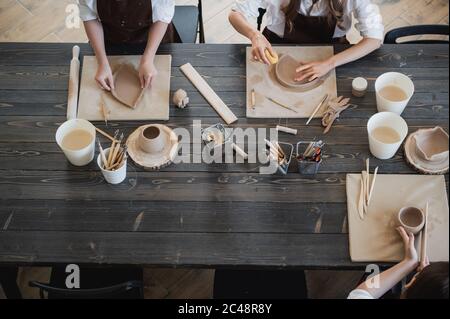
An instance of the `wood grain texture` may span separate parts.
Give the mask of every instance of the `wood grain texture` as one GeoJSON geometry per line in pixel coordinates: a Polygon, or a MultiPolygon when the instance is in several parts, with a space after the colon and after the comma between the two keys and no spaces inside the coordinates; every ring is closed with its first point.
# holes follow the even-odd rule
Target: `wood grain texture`
{"type": "MultiPolygon", "coordinates": [[[[295,160],[287,176],[264,176],[258,174],[259,164],[183,164],[170,166],[159,172],[147,172],[130,164],[127,181],[119,186],[106,186],[94,163],[82,169],[69,165],[53,140],[57,126],[65,120],[68,76],[72,44],[37,44],[9,43],[0,45],[0,158],[0,263],[30,265],[70,262],[120,264],[130,263],[151,266],[318,268],[361,269],[363,265],[351,263],[348,253],[345,174],[360,172],[368,155],[366,120],[377,112],[373,84],[376,77],[386,71],[394,70],[410,75],[416,84],[417,91],[404,116],[411,130],[439,125],[448,130],[448,46],[387,46],[359,61],[337,69],[338,94],[349,96],[353,77],[364,75],[369,78],[370,90],[366,97],[352,100],[352,105],[336,123],[333,133],[326,137],[325,160],[317,177],[309,178],[298,175],[295,160]]],[[[289,143],[322,137],[320,121],[315,119],[308,128],[302,120],[245,119],[245,45],[168,45],[162,47],[159,54],[173,54],[172,90],[185,89],[191,98],[191,105],[183,110],[171,108],[170,128],[183,127],[193,131],[192,119],[201,119],[204,127],[222,120],[177,68],[190,61],[240,120],[232,126],[244,128],[266,128],[284,125],[300,130],[298,136],[280,134],[280,140],[289,143]]],[[[406,164],[401,151],[389,161],[372,160],[372,165],[380,166],[380,173],[414,174],[413,170],[406,164]]],[[[109,132],[120,129],[129,135],[142,121],[127,121],[106,126],[102,123],[96,123],[100,128],[109,132]]],[[[81,55],[93,53],[87,45],[81,45],[81,55]]],[[[126,53],[137,54],[141,48],[127,47],[126,53]]],[[[183,145],[197,145],[199,141],[184,141],[183,145]]],[[[334,49],[338,52],[346,47],[338,46],[334,49]]],[[[117,54],[124,48],[113,48],[117,54]]]]}

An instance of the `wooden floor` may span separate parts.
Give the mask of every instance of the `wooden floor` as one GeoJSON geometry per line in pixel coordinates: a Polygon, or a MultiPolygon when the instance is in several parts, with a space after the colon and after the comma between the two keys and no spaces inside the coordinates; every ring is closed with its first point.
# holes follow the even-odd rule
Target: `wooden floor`
{"type": "MultiPolygon", "coordinates": [[[[25,42],[86,42],[87,40],[82,27],[78,29],[66,29],[65,24],[65,11],[67,4],[74,3],[74,0],[0,0],[0,41],[25,42]]],[[[212,292],[214,272],[210,270],[198,270],[146,269],[145,274],[145,293],[147,298],[211,298],[212,292]]],[[[449,6],[448,0],[374,0],[380,7],[385,22],[386,30],[407,25],[432,23],[449,24],[448,10],[449,6]]],[[[340,272],[312,271],[307,273],[309,296],[313,298],[344,298],[362,276],[361,272],[340,272]]],[[[234,0],[204,0],[204,16],[206,39],[207,43],[238,43],[247,42],[244,38],[236,34],[229,24],[226,18],[234,0]]],[[[49,269],[45,268],[22,268],[18,280],[20,286],[25,297],[30,298],[38,298],[37,291],[28,287],[28,280],[48,281],[49,269]]],[[[176,4],[196,4],[197,0],[176,0],[176,4]]],[[[353,31],[349,36],[350,42],[358,41],[358,35],[353,31]]],[[[3,295],[0,288],[0,300],[3,295]]]]}

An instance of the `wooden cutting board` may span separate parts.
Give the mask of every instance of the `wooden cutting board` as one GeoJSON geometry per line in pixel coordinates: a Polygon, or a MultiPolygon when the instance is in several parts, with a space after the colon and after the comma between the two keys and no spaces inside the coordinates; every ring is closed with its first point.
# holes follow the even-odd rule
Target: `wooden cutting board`
{"type": "MultiPolygon", "coordinates": [[[[170,90],[171,64],[171,55],[159,55],[155,57],[155,66],[158,71],[158,76],[153,82],[151,88],[147,90],[138,106],[134,109],[129,108],[120,103],[109,93],[101,89],[95,80],[95,76],[97,69],[97,62],[95,56],[85,56],[83,62],[78,110],[78,118],[93,121],[103,121],[104,119],[100,106],[100,102],[103,94],[105,103],[109,113],[109,121],[134,120],[169,120],[170,90]]],[[[113,73],[122,63],[131,63],[137,68],[140,62],[141,56],[108,56],[113,73]]]]}
{"type": "MultiPolygon", "coordinates": [[[[248,118],[309,118],[317,106],[323,98],[325,94],[329,94],[333,98],[337,97],[337,91],[336,74],[335,70],[331,71],[322,84],[312,90],[303,92],[298,89],[287,88],[281,85],[276,78],[274,70],[275,66],[269,66],[252,61],[251,48],[247,48],[246,54],[247,74],[247,100],[246,113],[248,118]],[[278,106],[266,99],[267,96],[283,104],[296,109],[298,113],[293,112],[278,106]],[[256,93],[256,106],[253,110],[251,106],[251,91],[254,89],[256,93]]],[[[333,56],[335,50],[330,46],[325,46],[321,47],[274,47],[275,51],[281,56],[284,54],[289,54],[298,61],[307,62],[322,60],[333,56]]],[[[322,117],[324,111],[323,109],[314,117],[322,117]]]]}
{"type": "MultiPolygon", "coordinates": [[[[416,207],[425,210],[427,201],[429,202],[428,227],[428,254],[431,262],[449,261],[449,211],[445,180],[444,176],[404,175],[378,175],[373,193],[372,201],[364,220],[360,218],[357,210],[360,190],[360,174],[348,174],[347,179],[347,198],[350,253],[353,262],[398,262],[403,259],[404,250],[402,241],[396,229],[397,225],[397,215],[399,210],[404,207],[416,207]]],[[[416,249],[420,246],[420,235],[416,235],[416,249]]]]}

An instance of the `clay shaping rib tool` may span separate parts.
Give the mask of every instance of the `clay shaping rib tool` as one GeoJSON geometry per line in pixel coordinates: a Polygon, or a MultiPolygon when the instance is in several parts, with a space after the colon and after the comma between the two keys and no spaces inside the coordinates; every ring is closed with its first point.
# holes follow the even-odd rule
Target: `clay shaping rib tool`
{"type": "Polygon", "coordinates": [[[306,125],[310,125],[309,124],[312,120],[314,117],[325,103],[329,96],[327,93],[315,109],[306,123],[306,125]]]}
{"type": "Polygon", "coordinates": [[[268,100],[273,103],[281,107],[289,110],[293,112],[298,113],[298,111],[277,101],[271,98],[267,97],[268,100]]]}
{"type": "Polygon", "coordinates": [[[429,204],[427,201],[425,212],[425,223],[422,231],[421,238],[421,245],[420,262],[425,262],[425,261],[427,257],[427,240],[428,240],[427,236],[428,231],[427,230],[428,222],[429,208],[429,204]]]}
{"type": "Polygon", "coordinates": [[[251,108],[254,109],[255,109],[256,105],[256,93],[254,89],[252,89],[251,94],[251,108]]]}
{"type": "Polygon", "coordinates": [[[236,116],[222,100],[202,77],[193,67],[190,63],[181,66],[180,68],[183,73],[199,91],[209,103],[223,119],[227,124],[232,124],[238,120],[236,116]]]}
{"type": "Polygon", "coordinates": [[[79,83],[80,67],[80,63],[79,58],[80,50],[79,46],[74,46],[72,50],[73,56],[70,66],[70,70],[68,90],[67,118],[68,120],[77,118],[78,109],[78,97],[79,83]]]}
{"type": "Polygon", "coordinates": [[[363,175],[361,175],[360,186],[360,192],[358,204],[358,212],[361,219],[362,220],[364,220],[364,191],[365,193],[364,186],[364,180],[363,175]]]}
{"type": "MultiPolygon", "coordinates": [[[[378,172],[379,168],[380,167],[376,167],[376,169],[375,169],[373,177],[372,182],[369,193],[368,204],[369,207],[372,197],[374,188],[378,172]]],[[[370,175],[369,176],[370,178],[370,175]]]]}

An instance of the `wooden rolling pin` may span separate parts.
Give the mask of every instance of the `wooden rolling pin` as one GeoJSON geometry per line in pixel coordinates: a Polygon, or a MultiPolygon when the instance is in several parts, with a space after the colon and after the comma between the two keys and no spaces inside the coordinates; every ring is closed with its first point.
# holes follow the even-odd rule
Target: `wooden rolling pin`
{"type": "Polygon", "coordinates": [[[79,83],[80,64],[79,57],[80,50],[79,46],[74,46],[72,51],[73,55],[70,66],[70,73],[68,91],[67,117],[68,120],[77,118],[78,97],[79,83]]]}

